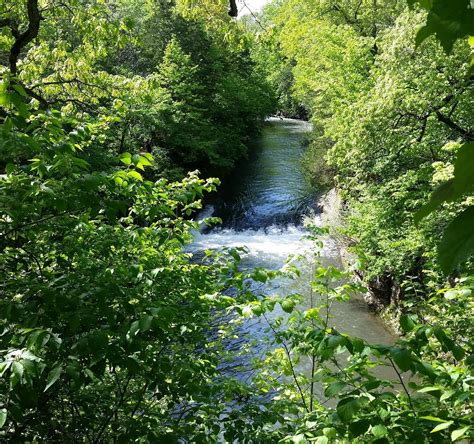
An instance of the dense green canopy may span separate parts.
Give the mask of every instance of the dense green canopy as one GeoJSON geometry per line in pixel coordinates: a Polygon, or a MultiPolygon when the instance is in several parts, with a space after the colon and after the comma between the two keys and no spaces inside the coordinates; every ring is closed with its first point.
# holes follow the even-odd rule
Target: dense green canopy
{"type": "Polygon", "coordinates": [[[273,0],[261,14],[235,19],[238,1],[217,0],[0,0],[0,442],[172,443],[177,442],[319,443],[340,442],[445,442],[473,439],[473,311],[474,192],[473,7],[468,0],[443,1],[355,0],[273,0]],[[274,114],[311,119],[314,128],[303,164],[311,183],[320,190],[335,186],[343,202],[341,226],[328,229],[353,259],[347,272],[320,263],[322,227],[307,227],[315,251],[289,262],[282,270],[244,270],[238,265],[244,249],[226,249],[193,256],[184,248],[200,225],[193,220],[205,197],[228,175],[252,148],[249,140],[259,132],[266,116],[274,114]],[[370,344],[330,327],[330,308],[367,289],[374,295],[378,308],[400,324],[398,341],[391,345],[370,344]],[[231,376],[224,365],[240,368],[226,344],[237,334],[234,326],[253,317],[268,326],[268,347],[257,357],[245,347],[240,352],[249,364],[245,378],[231,376]],[[305,307],[302,294],[263,295],[253,283],[295,278],[306,264],[311,271],[308,284],[323,302],[305,307]],[[379,376],[378,367],[390,367],[394,381],[379,376]]]}

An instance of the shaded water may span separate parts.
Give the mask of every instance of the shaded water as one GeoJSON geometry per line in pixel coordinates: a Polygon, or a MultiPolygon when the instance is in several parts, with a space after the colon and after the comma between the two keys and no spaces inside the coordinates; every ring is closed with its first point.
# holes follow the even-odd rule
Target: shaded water
{"type": "MultiPolygon", "coordinates": [[[[264,129],[254,158],[241,165],[216,202],[205,210],[206,214],[220,217],[223,221],[222,225],[207,232],[197,233],[194,242],[190,247],[190,251],[244,246],[248,247],[248,254],[242,257],[242,267],[249,269],[259,267],[278,269],[283,266],[289,255],[303,253],[312,245],[304,238],[305,230],[302,225],[303,216],[312,212],[317,223],[319,217],[315,204],[316,196],[303,177],[301,166],[301,158],[304,152],[304,141],[311,128],[307,122],[288,119],[270,119],[264,129]]],[[[379,319],[370,312],[366,304],[361,299],[354,299],[346,303],[335,304],[332,310],[331,324],[342,332],[365,339],[373,343],[392,343],[393,338],[379,319]]],[[[306,296],[309,306],[310,291],[309,287],[310,275],[304,272],[299,280],[275,280],[265,289],[266,293],[288,294],[297,292],[306,296]]],[[[330,239],[326,239],[321,253],[323,264],[340,266],[339,251],[330,239]]],[[[265,336],[264,327],[259,322],[249,322],[241,332],[241,342],[265,336]]],[[[239,340],[234,345],[239,347],[239,340]]]]}
{"type": "Polygon", "coordinates": [[[314,192],[304,179],[301,167],[301,158],[304,152],[303,142],[311,128],[309,123],[296,120],[275,118],[268,120],[260,140],[252,157],[239,165],[235,174],[224,186],[219,199],[214,204],[214,216],[220,217],[223,221],[222,227],[236,230],[253,229],[260,229],[275,226],[281,227],[290,224],[300,224],[302,215],[308,211],[315,200],[314,192]]]}

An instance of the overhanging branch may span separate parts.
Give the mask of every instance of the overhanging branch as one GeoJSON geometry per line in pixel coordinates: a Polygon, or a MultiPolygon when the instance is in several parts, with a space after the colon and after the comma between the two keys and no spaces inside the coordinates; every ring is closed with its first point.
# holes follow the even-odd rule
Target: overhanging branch
{"type": "Polygon", "coordinates": [[[447,125],[450,128],[462,136],[467,140],[474,140],[474,133],[471,132],[461,127],[447,116],[446,116],[439,111],[436,111],[436,115],[438,120],[443,123],[447,125]]]}
{"type": "Polygon", "coordinates": [[[11,19],[9,25],[15,38],[15,41],[10,50],[9,61],[10,67],[10,71],[13,76],[16,76],[18,71],[17,65],[20,54],[23,48],[34,39],[37,37],[40,27],[41,15],[38,6],[38,0],[27,0],[28,28],[22,33],[16,32],[16,36],[11,24],[11,19]]]}

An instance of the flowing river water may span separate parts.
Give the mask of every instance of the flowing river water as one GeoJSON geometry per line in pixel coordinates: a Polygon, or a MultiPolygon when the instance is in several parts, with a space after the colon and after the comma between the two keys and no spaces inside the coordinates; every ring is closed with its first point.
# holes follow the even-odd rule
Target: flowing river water
{"type": "MultiPolygon", "coordinates": [[[[305,215],[310,215],[317,223],[320,218],[316,204],[317,196],[302,175],[301,160],[304,150],[304,142],[311,128],[307,122],[296,120],[271,118],[266,124],[253,155],[248,161],[240,165],[235,174],[221,192],[219,198],[204,210],[205,216],[218,216],[224,221],[219,226],[196,234],[189,250],[194,252],[225,247],[246,247],[249,252],[242,257],[241,266],[248,269],[259,267],[278,269],[284,265],[289,255],[302,254],[312,245],[304,239],[305,229],[302,222],[305,215]]],[[[338,331],[362,338],[373,343],[392,343],[395,339],[379,319],[372,314],[363,300],[356,298],[347,302],[335,304],[331,311],[332,315],[331,323],[338,331]]],[[[308,273],[303,273],[300,279],[292,280],[275,280],[264,291],[281,295],[295,293],[304,294],[309,307],[310,289],[308,273]]],[[[248,341],[253,341],[257,350],[258,344],[268,332],[260,320],[246,323],[239,332],[240,338],[230,345],[236,350],[248,341]]],[[[321,257],[324,264],[341,266],[339,251],[334,242],[329,238],[324,241],[321,257]]]]}

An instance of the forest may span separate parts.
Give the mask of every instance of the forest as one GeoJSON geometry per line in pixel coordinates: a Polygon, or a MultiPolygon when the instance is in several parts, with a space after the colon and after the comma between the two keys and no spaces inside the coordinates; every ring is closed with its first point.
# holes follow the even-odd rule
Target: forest
{"type": "MultiPolygon", "coordinates": [[[[474,8],[472,0],[270,0],[259,10],[243,0],[0,0],[0,443],[466,443],[474,441],[474,8]],[[226,227],[219,214],[207,213],[230,184],[241,179],[258,157],[262,136],[276,143],[278,122],[309,125],[298,166],[315,197],[332,191],[339,199],[338,224],[317,224],[318,206],[313,205],[298,228],[308,248],[289,255],[281,266],[248,265],[251,247],[231,243],[192,250],[192,246],[208,232],[217,236],[251,234],[264,243],[274,231],[278,240],[269,246],[270,256],[295,233],[295,226],[262,226],[252,231],[226,227]],[[386,343],[353,335],[334,320],[340,307],[362,299],[370,305],[372,323],[382,320],[393,339],[386,343]],[[334,243],[346,259],[337,265],[326,259],[328,241],[334,243]],[[239,343],[248,329],[251,337],[239,343]]],[[[255,167],[265,186],[271,185],[269,168],[255,167]]]]}

